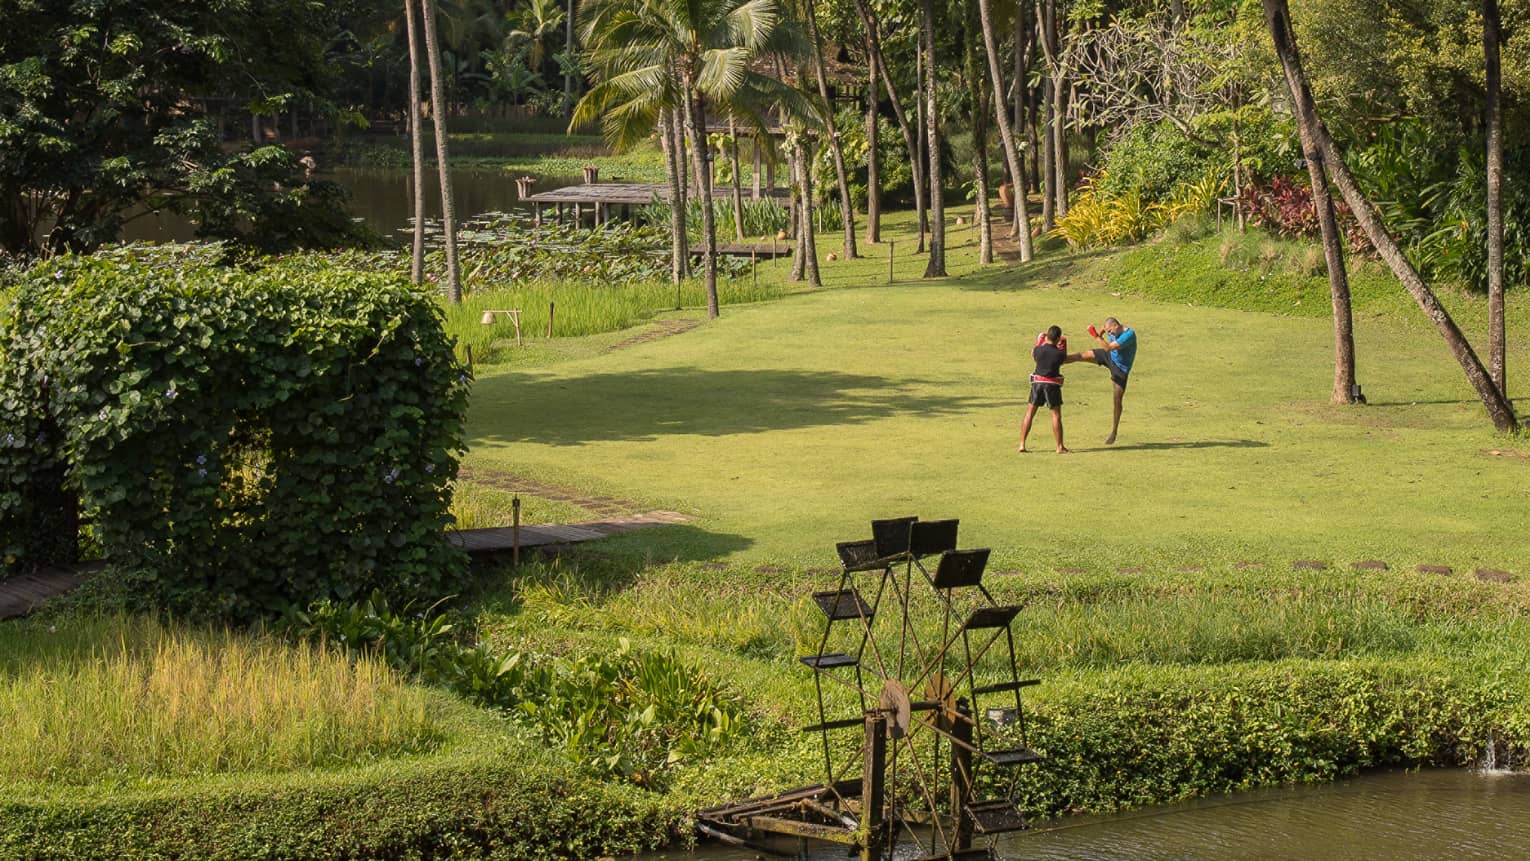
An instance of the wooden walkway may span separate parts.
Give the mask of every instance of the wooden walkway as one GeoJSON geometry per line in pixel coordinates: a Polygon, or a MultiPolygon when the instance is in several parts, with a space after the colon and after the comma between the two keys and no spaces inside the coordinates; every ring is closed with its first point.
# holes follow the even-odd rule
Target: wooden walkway
{"type": "Polygon", "coordinates": [[[92,573],[102,567],[97,563],[90,563],[70,569],[56,568],[43,569],[30,574],[0,580],[0,621],[28,615],[50,599],[74,590],[92,573]]]}
{"type": "MultiPolygon", "coordinates": [[[[652,511],[647,513],[611,517],[596,521],[567,525],[547,525],[523,526],[519,528],[519,545],[521,549],[569,545],[598,539],[609,535],[650,527],[685,523],[694,519],[681,513],[669,511],[652,511]]],[[[448,532],[448,540],[474,557],[491,557],[513,552],[517,540],[515,527],[495,527],[448,532]]]]}
{"type": "MultiPolygon", "coordinates": [[[[542,204],[620,205],[641,206],[656,202],[668,202],[670,190],[667,184],[632,183],[628,182],[596,182],[571,185],[532,194],[524,198],[523,202],[535,205],[542,204]]],[[[787,189],[779,188],[761,192],[761,196],[783,201],[789,198],[787,189]]],[[[732,186],[713,187],[713,197],[719,199],[731,199],[732,186]]],[[[745,190],[746,197],[752,197],[752,191],[745,190]]]]}

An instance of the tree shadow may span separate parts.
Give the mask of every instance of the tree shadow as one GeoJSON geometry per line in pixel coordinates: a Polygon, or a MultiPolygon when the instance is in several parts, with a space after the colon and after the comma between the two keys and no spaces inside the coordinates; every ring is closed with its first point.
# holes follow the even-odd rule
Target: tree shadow
{"type": "Polygon", "coordinates": [[[709,531],[693,524],[675,524],[620,533],[594,541],[563,545],[550,545],[523,552],[519,568],[510,563],[509,553],[474,564],[474,584],[464,595],[464,605],[471,610],[513,614],[520,611],[520,595],[524,587],[551,580],[576,589],[580,594],[592,596],[607,595],[632,587],[646,569],[659,564],[709,562],[753,547],[755,540],[741,535],[709,531]]]}
{"type": "Polygon", "coordinates": [[[862,423],[896,415],[942,416],[1002,405],[1008,401],[929,391],[936,381],[817,371],[772,369],[712,371],[694,367],[677,367],[565,378],[527,374],[507,374],[484,379],[475,384],[474,405],[469,426],[469,446],[492,442],[531,442],[555,445],[575,445],[595,441],[647,441],[670,435],[724,435],[862,423]]]}
{"type": "Polygon", "coordinates": [[[1048,286],[1058,286],[1068,278],[1080,263],[1115,253],[1110,249],[1098,249],[1087,251],[1045,256],[1024,264],[1013,262],[1006,266],[989,268],[963,276],[959,285],[962,290],[1015,291],[1048,286]]]}
{"type": "Polygon", "coordinates": [[[1174,442],[1153,442],[1103,446],[1084,449],[1073,449],[1078,452],[1141,451],[1220,448],[1269,448],[1270,444],[1259,440],[1242,440],[1213,440],[1174,442]]]}

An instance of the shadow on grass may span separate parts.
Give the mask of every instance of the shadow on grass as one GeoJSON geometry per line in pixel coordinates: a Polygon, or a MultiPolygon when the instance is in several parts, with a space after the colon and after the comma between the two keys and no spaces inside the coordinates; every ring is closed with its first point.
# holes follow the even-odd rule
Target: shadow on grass
{"type": "Polygon", "coordinates": [[[957,282],[963,290],[1013,291],[1061,285],[1074,273],[1074,269],[1082,262],[1112,255],[1118,249],[1097,249],[1084,252],[1048,254],[1025,264],[1007,262],[1007,266],[984,269],[964,276],[957,282]]]}
{"type": "Polygon", "coordinates": [[[1134,451],[1179,450],[1218,448],[1270,448],[1268,443],[1255,440],[1205,440],[1203,441],[1166,442],[1153,442],[1103,446],[1074,450],[1079,452],[1094,451],[1102,452],[1113,451],[1134,451]]]}
{"type": "Polygon", "coordinates": [[[580,594],[597,595],[620,591],[633,585],[646,568],[676,562],[707,562],[753,547],[755,540],[738,534],[712,532],[689,523],[631,531],[586,543],[546,547],[523,553],[520,567],[511,566],[508,554],[490,563],[475,564],[475,586],[466,597],[467,604],[478,610],[506,613],[518,612],[520,591],[528,585],[556,582],[575,587],[580,594]]]}
{"type": "Polygon", "coordinates": [[[668,435],[723,435],[861,423],[911,413],[931,418],[1002,405],[1007,401],[930,391],[932,381],[816,371],[769,369],[712,371],[691,366],[561,378],[542,378],[513,374],[479,380],[474,393],[474,417],[469,429],[470,445],[499,441],[573,445],[594,441],[644,441],[668,435]]]}

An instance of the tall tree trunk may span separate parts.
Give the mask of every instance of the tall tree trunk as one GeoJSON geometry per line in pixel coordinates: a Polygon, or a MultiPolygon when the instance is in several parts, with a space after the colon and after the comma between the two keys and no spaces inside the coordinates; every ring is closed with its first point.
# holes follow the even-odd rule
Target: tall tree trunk
{"type": "MultiPolygon", "coordinates": [[[[1437,329],[1484,405],[1496,428],[1504,433],[1519,429],[1512,407],[1492,380],[1472,347],[1385,227],[1373,205],[1359,188],[1316,110],[1309,104],[1317,121],[1314,130],[1326,168],[1372,245],[1437,329]]],[[[1261,0],[1276,49],[1289,80],[1294,77],[1297,92],[1310,94],[1301,65],[1287,0],[1261,0]]]]}
{"type": "Polygon", "coordinates": [[[856,0],[856,7],[865,28],[875,60],[876,70],[881,79],[896,121],[904,140],[910,162],[913,182],[917,221],[919,225],[920,237],[918,251],[922,251],[927,208],[923,168],[920,157],[920,147],[918,141],[923,133],[922,127],[916,132],[910,125],[901,99],[891,79],[889,68],[881,48],[878,22],[866,0],[856,0]]]}
{"type": "Polygon", "coordinates": [[[1053,88],[1054,121],[1052,126],[1055,151],[1053,163],[1056,173],[1054,187],[1056,198],[1054,208],[1057,218],[1066,217],[1068,209],[1068,192],[1067,175],[1069,160],[1067,133],[1068,92],[1066,84],[1065,70],[1060,62],[1052,82],[1053,88]]]}
{"type": "Polygon", "coordinates": [[[868,78],[866,123],[867,153],[867,224],[865,240],[868,244],[880,243],[880,170],[878,148],[879,141],[878,128],[878,105],[877,57],[871,46],[871,41],[868,35],[867,44],[868,78]]]}
{"type": "Polygon", "coordinates": [[[791,205],[788,230],[791,239],[795,243],[790,281],[797,282],[804,280],[806,271],[806,255],[807,241],[802,228],[804,221],[803,210],[809,208],[806,198],[803,193],[803,185],[800,177],[801,149],[804,145],[805,133],[798,129],[793,138],[795,142],[789,145],[787,156],[791,205]]]}
{"type": "Polygon", "coordinates": [[[735,118],[730,114],[729,121],[730,154],[732,174],[732,192],[735,229],[735,239],[741,243],[744,239],[744,214],[740,156],[737,135],[737,128],[735,118]]]}
{"type": "MultiPolygon", "coordinates": [[[[574,0],[568,0],[565,15],[565,49],[566,55],[572,57],[574,50],[574,38],[575,6],[574,0]]],[[[571,111],[573,103],[573,81],[565,65],[563,73],[564,111],[571,111]]]]}
{"type": "MultiPolygon", "coordinates": [[[[989,0],[977,0],[990,84],[995,96],[992,100],[1006,163],[1011,177],[1015,228],[1013,232],[1019,239],[1022,262],[1030,261],[1034,255],[1028,215],[1026,211],[1021,158],[1016,149],[1013,132],[1003,96],[1004,88],[996,36],[994,30],[989,0]]],[[[980,101],[976,107],[979,114],[987,109],[980,101]]]]}
{"type": "Polygon", "coordinates": [[[685,196],[683,185],[685,160],[682,154],[675,152],[674,121],[672,109],[666,109],[661,112],[659,133],[664,155],[666,178],[668,184],[671,234],[671,268],[672,284],[679,285],[689,270],[689,259],[685,196]]]}
{"type": "Polygon", "coordinates": [[[841,142],[833,107],[829,94],[822,50],[822,45],[816,19],[816,0],[808,0],[806,15],[811,43],[811,57],[819,94],[826,111],[827,133],[832,160],[834,164],[842,223],[844,259],[857,258],[854,212],[841,142]]]}
{"type": "MultiPolygon", "coordinates": [[[[962,38],[963,56],[962,72],[964,88],[968,94],[967,105],[973,138],[974,206],[974,226],[977,232],[980,265],[990,265],[993,261],[993,240],[989,196],[988,131],[987,119],[990,106],[999,104],[999,100],[990,98],[990,90],[984,73],[978,71],[973,35],[974,30],[984,30],[985,39],[992,31],[985,26],[977,3],[968,0],[964,4],[965,20],[962,38]]],[[[1001,113],[998,118],[1001,125],[1005,122],[1001,113]]]]}
{"type": "Polygon", "coordinates": [[[440,63],[440,53],[432,0],[421,0],[422,21],[431,77],[431,100],[442,201],[443,235],[447,265],[447,298],[453,304],[461,304],[462,292],[456,242],[455,209],[449,165],[446,123],[446,105],[440,63]]]}
{"type": "Polygon", "coordinates": [[[1056,226],[1056,183],[1057,171],[1055,167],[1056,153],[1053,130],[1057,120],[1054,96],[1055,88],[1050,85],[1051,78],[1056,75],[1056,58],[1053,43],[1055,32],[1055,0],[1037,0],[1037,16],[1039,32],[1039,39],[1048,68],[1048,81],[1041,85],[1041,137],[1042,163],[1041,178],[1043,201],[1043,230],[1050,233],[1056,226]]]}
{"type": "Polygon", "coordinates": [[[945,262],[945,229],[942,170],[940,163],[940,124],[935,82],[934,30],[932,0],[920,0],[921,34],[923,45],[924,96],[930,196],[930,225],[929,256],[924,278],[943,277],[947,274],[945,262]]]}
{"type": "MultiPolygon", "coordinates": [[[[1281,50],[1280,59],[1284,68],[1311,185],[1313,201],[1319,223],[1330,287],[1334,338],[1334,372],[1331,403],[1350,403],[1356,379],[1352,313],[1346,266],[1343,254],[1343,239],[1339,229],[1316,129],[1319,123],[1314,102],[1293,51],[1281,50]]],[[[1277,38],[1277,48],[1283,48],[1282,42],[1277,38]]],[[[1271,28],[1277,27],[1277,22],[1271,20],[1271,28]]]]}
{"type": "Polygon", "coordinates": [[[1019,137],[1024,131],[1025,149],[1019,152],[1020,175],[1011,178],[1017,189],[1017,199],[1023,201],[1030,186],[1029,175],[1031,165],[1027,165],[1027,159],[1034,163],[1034,149],[1028,128],[1029,96],[1029,87],[1027,83],[1033,27],[1029,25],[1026,12],[1029,5],[1028,0],[1016,0],[1013,42],[1013,125],[1012,134],[1019,137]]]}
{"type": "Polygon", "coordinates": [[[804,133],[801,138],[801,144],[796,154],[799,187],[803,202],[798,208],[799,217],[797,255],[804,276],[812,287],[822,287],[816,252],[816,237],[814,227],[814,198],[813,179],[811,167],[813,160],[810,138],[804,133]]]}
{"type": "Polygon", "coordinates": [[[683,81],[685,102],[689,121],[695,160],[699,176],[697,195],[701,205],[703,232],[703,268],[708,317],[714,319],[721,315],[717,287],[717,237],[705,129],[704,96],[694,89],[694,81],[688,76],[683,81]]]}
{"type": "Polygon", "coordinates": [[[1502,190],[1504,166],[1502,113],[1501,106],[1500,20],[1498,0],[1483,0],[1483,38],[1486,74],[1486,148],[1487,278],[1489,317],[1489,362],[1490,376],[1502,395],[1507,398],[1506,373],[1506,339],[1504,283],[1504,236],[1502,190]]]}
{"type": "Polygon", "coordinates": [[[418,41],[415,26],[414,0],[405,0],[406,34],[409,51],[409,89],[410,109],[408,114],[413,168],[413,207],[414,219],[411,262],[411,278],[414,284],[422,283],[424,276],[424,231],[425,209],[423,182],[425,177],[423,135],[420,121],[421,115],[420,71],[418,41]]]}

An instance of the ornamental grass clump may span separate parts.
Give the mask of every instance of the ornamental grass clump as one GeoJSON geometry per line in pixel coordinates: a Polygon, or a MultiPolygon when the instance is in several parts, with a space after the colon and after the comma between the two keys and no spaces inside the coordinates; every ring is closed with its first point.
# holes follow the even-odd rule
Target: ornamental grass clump
{"type": "Polygon", "coordinates": [[[133,259],[61,258],[37,265],[20,276],[11,310],[0,324],[0,568],[16,571],[35,564],[72,561],[82,513],[133,601],[185,611],[246,617],[325,597],[343,598],[377,589],[401,597],[444,594],[465,571],[465,559],[442,539],[460,451],[469,376],[457,365],[433,295],[397,276],[343,270],[253,271],[204,265],[150,266],[133,259]]]}
{"type": "Polygon", "coordinates": [[[111,618],[68,623],[59,631],[32,624],[6,638],[25,658],[0,663],[0,781],[115,782],[247,772],[281,772],[340,766],[433,751],[446,737],[428,692],[409,686],[379,659],[320,644],[290,644],[217,630],[170,628],[148,619],[111,618]],[[74,643],[62,651],[15,641],[61,639],[74,643]]]}

